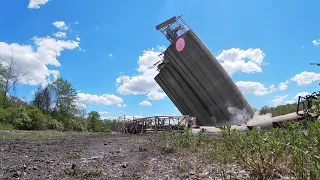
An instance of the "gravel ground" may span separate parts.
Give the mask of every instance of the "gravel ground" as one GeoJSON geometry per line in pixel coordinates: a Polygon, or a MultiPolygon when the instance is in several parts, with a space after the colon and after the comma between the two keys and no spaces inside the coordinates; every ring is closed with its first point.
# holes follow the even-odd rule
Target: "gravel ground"
{"type": "MultiPolygon", "coordinates": [[[[0,179],[102,179],[205,179],[222,179],[222,172],[216,170],[222,168],[213,164],[206,158],[199,155],[178,156],[174,153],[169,153],[156,146],[157,134],[148,133],[140,135],[116,134],[86,134],[51,132],[24,132],[16,131],[14,132],[0,131],[0,155],[1,159],[0,166],[0,179]]],[[[228,174],[232,175],[232,179],[249,179],[248,173],[235,165],[231,164],[224,168],[228,174]]]]}

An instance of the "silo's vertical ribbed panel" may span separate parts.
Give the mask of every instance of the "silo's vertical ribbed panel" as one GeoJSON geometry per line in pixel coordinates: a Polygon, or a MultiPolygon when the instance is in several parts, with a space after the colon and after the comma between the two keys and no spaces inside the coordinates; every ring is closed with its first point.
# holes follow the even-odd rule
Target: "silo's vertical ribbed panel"
{"type": "Polygon", "coordinates": [[[157,75],[155,79],[163,90],[177,107],[183,115],[189,115],[197,117],[197,125],[213,125],[216,123],[216,119],[208,112],[210,112],[202,101],[200,97],[195,93],[189,84],[184,78],[177,70],[171,63],[167,63],[161,70],[159,74],[157,75]]]}

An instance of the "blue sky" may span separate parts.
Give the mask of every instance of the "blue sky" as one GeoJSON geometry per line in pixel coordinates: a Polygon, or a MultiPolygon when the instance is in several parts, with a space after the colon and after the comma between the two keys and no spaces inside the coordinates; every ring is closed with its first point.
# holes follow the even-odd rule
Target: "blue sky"
{"type": "Polygon", "coordinates": [[[80,108],[86,107],[87,111],[96,110],[100,112],[103,117],[169,115],[179,115],[179,112],[153,79],[156,73],[152,64],[159,60],[156,55],[170,44],[161,33],[155,30],[156,25],[176,15],[183,15],[184,19],[222,64],[245,95],[252,107],[259,108],[265,105],[274,106],[296,101],[295,96],[299,93],[305,94],[317,91],[320,78],[319,67],[309,65],[310,62],[320,62],[320,29],[318,9],[320,2],[314,1],[267,1],[205,0],[201,1],[177,0],[152,1],[148,0],[130,1],[119,0],[115,1],[108,0],[81,1],[77,0],[3,0],[0,7],[0,57],[7,59],[11,55],[20,63],[19,73],[28,72],[13,94],[31,100],[36,88],[60,76],[70,81],[79,92],[77,104],[80,108]]]}

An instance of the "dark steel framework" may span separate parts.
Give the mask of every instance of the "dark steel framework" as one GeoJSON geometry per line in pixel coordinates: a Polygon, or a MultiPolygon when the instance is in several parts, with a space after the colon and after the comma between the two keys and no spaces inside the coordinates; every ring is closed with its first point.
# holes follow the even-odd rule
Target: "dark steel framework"
{"type": "Polygon", "coordinates": [[[190,30],[189,26],[186,23],[182,18],[182,16],[175,16],[170,19],[156,26],[157,31],[158,30],[172,43],[179,37],[189,30],[190,30]]]}
{"type": "Polygon", "coordinates": [[[314,100],[316,100],[320,101],[320,90],[319,92],[315,92],[309,95],[303,96],[299,96],[298,99],[297,109],[296,113],[299,115],[301,115],[314,118],[319,116],[319,114],[318,110],[320,107],[315,107],[319,105],[320,104],[314,103],[314,100]],[[301,106],[302,108],[302,113],[300,110],[301,106]]]}
{"type": "Polygon", "coordinates": [[[149,131],[158,131],[175,130],[179,129],[179,126],[182,125],[185,127],[190,127],[194,124],[196,123],[196,119],[197,118],[186,115],[187,116],[155,116],[142,118],[138,118],[128,122],[122,124],[120,128],[120,132],[134,134],[143,133],[149,131]]]}

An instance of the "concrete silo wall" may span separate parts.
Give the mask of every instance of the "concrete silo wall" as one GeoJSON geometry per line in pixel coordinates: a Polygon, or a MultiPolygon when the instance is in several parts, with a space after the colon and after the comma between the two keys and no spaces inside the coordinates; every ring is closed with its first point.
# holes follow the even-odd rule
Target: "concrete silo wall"
{"type": "MultiPolygon", "coordinates": [[[[188,106],[190,110],[197,118],[199,125],[207,125],[211,124],[218,125],[223,124],[234,119],[237,114],[230,113],[229,108],[236,108],[246,113],[250,118],[254,114],[253,110],[246,100],[245,98],[231,78],[221,65],[191,29],[180,37],[184,39],[185,45],[182,51],[177,51],[175,42],[173,42],[165,52],[164,55],[165,60],[169,62],[169,68],[162,68],[158,76],[164,72],[167,73],[167,69],[172,69],[171,64],[173,67],[174,71],[171,71],[171,76],[180,76],[177,85],[168,84],[167,80],[162,82],[166,87],[168,89],[176,89],[178,85],[183,89],[187,88],[190,93],[180,95],[180,99],[183,99],[184,104],[179,103],[180,101],[175,102],[183,106],[188,106]],[[184,82],[183,87],[180,82],[184,82]],[[185,100],[187,99],[191,99],[192,96],[193,100],[185,100]],[[202,116],[197,117],[198,114],[202,116]]],[[[177,96],[172,94],[171,96],[177,96]]],[[[180,112],[184,114],[184,111],[180,112]]]]}
{"type": "Polygon", "coordinates": [[[189,110],[188,106],[183,103],[184,101],[180,95],[174,90],[177,89],[171,86],[173,86],[172,83],[169,82],[170,80],[173,81],[173,79],[166,79],[165,75],[162,72],[161,74],[159,73],[155,78],[156,81],[162,89],[167,95],[177,108],[181,113],[181,114],[186,115],[191,113],[190,108],[189,110]]]}
{"type": "Polygon", "coordinates": [[[208,109],[197,95],[193,90],[189,84],[174,67],[174,66],[169,63],[161,69],[161,73],[158,74],[155,79],[160,86],[180,111],[183,114],[197,117],[197,121],[199,125],[213,125],[216,123],[216,119],[212,119],[208,109]]]}

